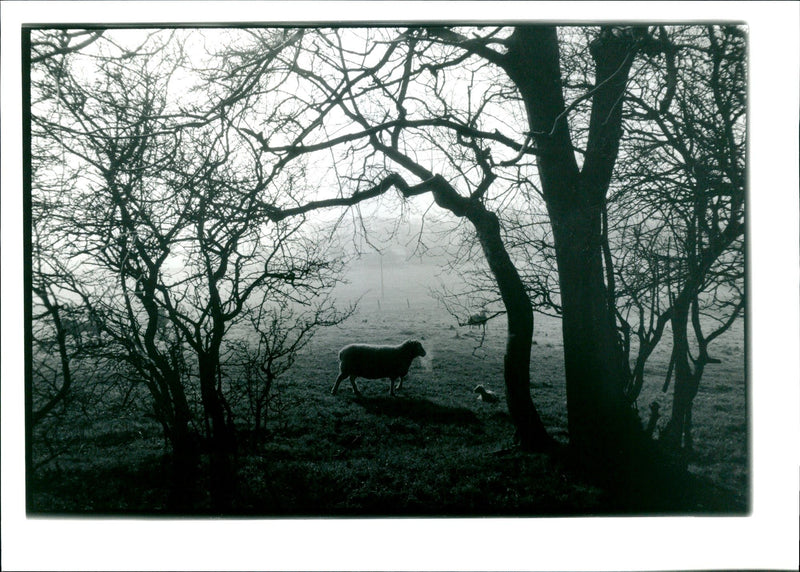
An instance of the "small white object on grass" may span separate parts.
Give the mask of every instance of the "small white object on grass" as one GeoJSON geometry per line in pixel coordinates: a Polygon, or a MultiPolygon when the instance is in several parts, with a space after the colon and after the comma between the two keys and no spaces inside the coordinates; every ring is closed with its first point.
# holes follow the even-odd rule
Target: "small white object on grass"
{"type": "Polygon", "coordinates": [[[479,394],[477,399],[489,403],[496,403],[500,400],[497,394],[490,390],[488,390],[482,385],[477,385],[474,390],[474,392],[479,394]]]}

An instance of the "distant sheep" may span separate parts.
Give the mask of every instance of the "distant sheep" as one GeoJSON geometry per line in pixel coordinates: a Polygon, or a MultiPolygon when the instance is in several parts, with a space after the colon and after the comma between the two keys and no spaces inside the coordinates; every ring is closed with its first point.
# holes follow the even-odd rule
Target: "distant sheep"
{"type": "Polygon", "coordinates": [[[482,310],[478,313],[470,315],[467,321],[467,325],[471,327],[481,327],[485,332],[486,324],[489,318],[487,315],[485,310],[482,310]]]}
{"type": "Polygon", "coordinates": [[[355,394],[360,396],[361,394],[355,382],[355,378],[377,379],[388,378],[390,382],[390,393],[395,396],[395,380],[400,379],[397,389],[402,388],[403,381],[414,358],[426,356],[426,352],[419,341],[409,340],[398,346],[382,346],[367,344],[352,344],[344,347],[339,351],[340,374],[331,390],[331,394],[335,395],[342,380],[349,377],[355,394]]]}
{"type": "Polygon", "coordinates": [[[490,390],[485,389],[483,385],[479,385],[475,387],[474,392],[479,394],[477,399],[489,403],[496,403],[500,400],[497,394],[490,390]]]}

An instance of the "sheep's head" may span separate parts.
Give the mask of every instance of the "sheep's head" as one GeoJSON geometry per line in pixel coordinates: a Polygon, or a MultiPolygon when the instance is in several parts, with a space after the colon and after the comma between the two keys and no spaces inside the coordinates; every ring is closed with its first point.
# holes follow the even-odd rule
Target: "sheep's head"
{"type": "Polygon", "coordinates": [[[423,357],[427,354],[425,350],[420,342],[416,340],[408,340],[403,344],[407,351],[409,351],[412,356],[417,357],[423,357]]]}
{"type": "Polygon", "coordinates": [[[482,394],[486,392],[486,391],[483,385],[478,385],[474,388],[473,392],[476,393],[480,393],[482,394]]]}

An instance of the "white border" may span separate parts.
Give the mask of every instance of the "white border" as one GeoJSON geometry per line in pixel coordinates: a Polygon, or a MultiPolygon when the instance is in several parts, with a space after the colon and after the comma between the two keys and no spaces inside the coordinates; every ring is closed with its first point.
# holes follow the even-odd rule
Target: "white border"
{"type": "Polygon", "coordinates": [[[17,570],[171,570],[275,569],[282,570],[593,570],[798,569],[799,404],[798,205],[798,70],[800,6],[796,3],[660,2],[585,2],[578,3],[498,2],[314,2],[3,2],[1,7],[2,195],[1,239],[2,313],[2,568],[17,570]],[[752,408],[754,467],[754,511],[750,517],[511,519],[280,520],[192,521],[65,519],[25,519],[24,502],[22,286],[20,25],[24,23],[210,22],[339,21],[343,19],[368,22],[415,19],[446,21],[454,17],[470,20],[527,20],[589,21],[610,19],[744,21],[750,26],[750,232],[752,408]]]}

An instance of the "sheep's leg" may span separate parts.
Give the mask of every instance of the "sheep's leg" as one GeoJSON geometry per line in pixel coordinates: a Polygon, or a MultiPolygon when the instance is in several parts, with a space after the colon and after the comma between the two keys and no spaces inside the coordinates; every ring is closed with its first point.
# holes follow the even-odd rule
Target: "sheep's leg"
{"type": "Polygon", "coordinates": [[[335,383],[331,390],[331,394],[334,395],[337,393],[340,383],[347,377],[347,373],[340,373],[340,374],[335,382],[335,383]]]}
{"type": "Polygon", "coordinates": [[[362,395],[355,381],[355,380],[357,376],[353,375],[350,376],[350,381],[354,392],[356,396],[361,397],[362,397],[362,395]]]}
{"type": "Polygon", "coordinates": [[[389,378],[390,382],[390,394],[393,396],[395,396],[395,378],[390,378],[392,377],[389,378]]]}
{"type": "Polygon", "coordinates": [[[399,382],[396,388],[398,390],[402,389],[404,380],[405,380],[405,376],[401,376],[399,379],[399,382]]]}

